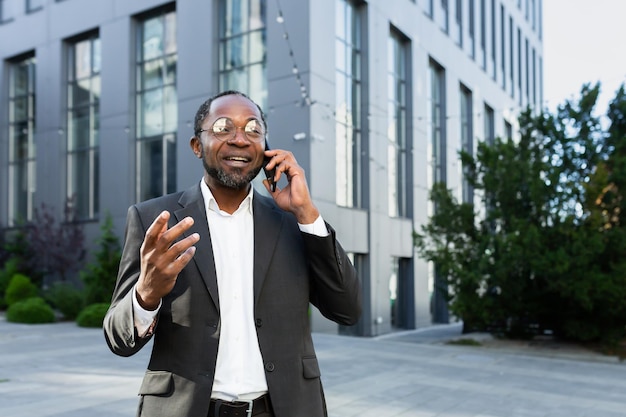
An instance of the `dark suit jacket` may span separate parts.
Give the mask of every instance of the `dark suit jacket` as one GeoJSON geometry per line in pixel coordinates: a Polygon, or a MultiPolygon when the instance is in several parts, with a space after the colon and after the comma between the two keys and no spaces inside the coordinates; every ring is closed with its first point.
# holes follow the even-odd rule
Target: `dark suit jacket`
{"type": "MultiPolygon", "coordinates": [[[[346,325],[355,324],[361,313],[360,285],[354,268],[336,239],[332,227],[330,236],[323,238],[301,232],[293,215],[278,208],[272,199],[255,193],[253,200],[254,232],[254,317],[270,395],[276,417],[326,417],[326,409],[320,378],[320,372],[311,336],[309,302],[314,303],[325,317],[346,325]]],[[[141,203],[129,208],[128,213],[124,248],[111,306],[104,321],[105,338],[111,350],[118,355],[129,356],[140,350],[150,338],[138,338],[133,320],[131,290],[140,275],[140,249],[146,230],[163,209],[171,212],[169,228],[188,215],[196,220],[188,235],[197,231],[201,237],[193,260],[181,272],[171,293],[164,298],[155,330],[152,355],[139,393],[141,397],[137,416],[154,417],[203,417],[207,415],[215,370],[220,330],[220,309],[216,274],[204,202],[199,184],[187,190],[141,203]]]]}

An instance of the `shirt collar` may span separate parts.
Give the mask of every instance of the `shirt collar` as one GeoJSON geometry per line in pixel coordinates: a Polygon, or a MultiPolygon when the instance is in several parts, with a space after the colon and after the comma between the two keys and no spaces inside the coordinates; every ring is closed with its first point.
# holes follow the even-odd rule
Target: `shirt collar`
{"type": "MultiPolygon", "coordinates": [[[[205,207],[209,210],[219,213],[223,213],[220,209],[217,202],[214,197],[210,189],[204,180],[204,177],[200,181],[200,186],[202,195],[205,202],[205,207]]],[[[254,193],[252,184],[250,186],[250,190],[248,194],[241,203],[237,210],[232,214],[245,211],[252,215],[253,211],[252,206],[252,201],[254,193]]]]}

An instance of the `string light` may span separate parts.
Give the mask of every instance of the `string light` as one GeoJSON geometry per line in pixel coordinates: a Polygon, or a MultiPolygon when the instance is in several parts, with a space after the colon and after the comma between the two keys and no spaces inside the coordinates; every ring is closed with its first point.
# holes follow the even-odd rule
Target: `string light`
{"type": "Polygon", "coordinates": [[[283,37],[287,44],[288,52],[292,62],[292,71],[299,86],[302,100],[300,105],[303,105],[309,107],[315,103],[308,94],[308,90],[302,79],[300,70],[296,61],[294,51],[291,45],[290,38],[285,21],[285,18],[279,0],[275,0],[278,11],[276,22],[282,25],[283,31],[283,37]]]}

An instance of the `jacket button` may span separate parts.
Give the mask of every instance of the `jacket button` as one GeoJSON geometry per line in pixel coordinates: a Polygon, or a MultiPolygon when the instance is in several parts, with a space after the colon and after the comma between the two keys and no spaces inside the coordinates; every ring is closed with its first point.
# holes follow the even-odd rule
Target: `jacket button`
{"type": "Polygon", "coordinates": [[[275,365],[271,362],[269,362],[265,364],[265,370],[269,372],[273,372],[275,368],[275,365]]]}
{"type": "Polygon", "coordinates": [[[262,319],[257,318],[256,320],[255,318],[255,323],[256,327],[262,327],[263,321],[262,323],[262,319]]]}

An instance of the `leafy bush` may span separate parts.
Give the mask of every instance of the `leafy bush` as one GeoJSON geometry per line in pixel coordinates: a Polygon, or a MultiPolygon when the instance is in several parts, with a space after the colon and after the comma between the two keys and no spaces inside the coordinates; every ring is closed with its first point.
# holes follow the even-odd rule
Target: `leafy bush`
{"type": "Polygon", "coordinates": [[[2,269],[0,269],[0,308],[5,308],[7,304],[5,299],[6,293],[7,288],[12,277],[18,273],[18,269],[19,259],[15,258],[11,258],[7,260],[2,269]]]}
{"type": "Polygon", "coordinates": [[[36,269],[42,272],[53,280],[59,278],[64,281],[70,278],[81,266],[85,256],[83,224],[77,221],[73,198],[68,198],[65,203],[62,221],[57,221],[57,216],[54,209],[43,202],[40,207],[33,209],[33,219],[27,226],[27,238],[31,248],[37,255],[34,259],[36,269]]]}
{"type": "Polygon", "coordinates": [[[38,288],[33,284],[29,278],[21,274],[15,274],[11,279],[7,288],[5,297],[8,307],[19,301],[25,300],[32,297],[36,297],[38,294],[38,288]]]}
{"type": "Polygon", "coordinates": [[[37,266],[40,262],[41,254],[37,253],[33,246],[29,236],[29,224],[23,220],[19,220],[16,224],[16,229],[9,231],[5,231],[5,241],[2,249],[7,260],[6,263],[11,263],[14,270],[8,277],[7,283],[14,274],[18,272],[29,277],[37,287],[41,286],[43,279],[43,271],[37,266]]]}
{"type": "Polygon", "coordinates": [[[7,310],[6,317],[9,322],[33,324],[44,323],[51,323],[55,321],[55,316],[51,307],[41,297],[33,297],[24,300],[18,301],[11,305],[7,310]]]}
{"type": "Polygon", "coordinates": [[[98,303],[89,305],[78,314],[77,321],[78,326],[83,327],[102,327],[104,318],[108,309],[110,305],[109,303],[98,303]]]}
{"type": "Polygon", "coordinates": [[[100,247],[95,256],[95,261],[87,265],[86,269],[80,272],[80,276],[85,285],[86,295],[86,303],[89,304],[110,302],[112,294],[116,281],[117,274],[121,257],[121,248],[117,237],[113,232],[113,224],[111,216],[108,212],[101,227],[101,235],[98,240],[100,247]]]}
{"type": "Polygon", "coordinates": [[[74,320],[78,315],[84,306],[84,297],[83,292],[70,283],[60,282],[54,284],[47,290],[45,295],[48,302],[49,302],[62,313],[64,318],[68,320],[74,320]]]}

